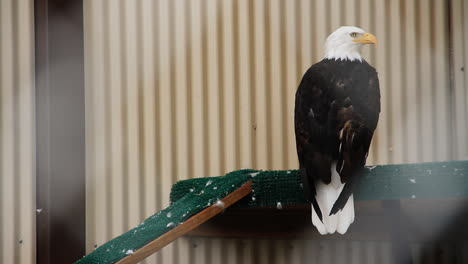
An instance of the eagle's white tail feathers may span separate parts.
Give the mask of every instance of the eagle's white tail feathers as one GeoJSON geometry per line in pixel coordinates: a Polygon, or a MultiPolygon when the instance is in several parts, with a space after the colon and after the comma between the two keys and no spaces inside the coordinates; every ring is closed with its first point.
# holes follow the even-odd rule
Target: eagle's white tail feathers
{"type": "Polygon", "coordinates": [[[354,204],[353,195],[350,196],[344,208],[335,215],[329,216],[331,210],[333,206],[344,186],[341,182],[339,174],[336,171],[336,163],[332,163],[331,172],[332,170],[332,176],[331,183],[327,185],[321,182],[317,183],[316,188],[317,193],[316,198],[318,204],[322,212],[323,222],[319,219],[312,205],[312,223],[322,235],[329,233],[332,234],[337,230],[340,234],[344,234],[354,220],[354,204]]]}
{"type": "Polygon", "coordinates": [[[319,219],[313,207],[312,208],[312,221],[313,223],[321,234],[334,233],[337,227],[338,221],[337,215],[329,216],[329,213],[331,209],[336,198],[336,189],[328,185],[322,183],[318,183],[316,187],[317,192],[316,199],[319,206],[322,212],[322,216],[323,222],[319,219]]]}
{"type": "Polygon", "coordinates": [[[339,212],[337,213],[338,217],[338,225],[337,229],[338,233],[343,234],[345,234],[351,224],[352,222],[353,224],[355,214],[354,213],[354,202],[353,195],[351,195],[343,209],[339,212]]]}
{"type": "Polygon", "coordinates": [[[327,234],[327,231],[324,224],[318,217],[318,216],[314,209],[312,204],[311,203],[312,213],[312,222],[313,224],[317,229],[320,234],[323,235],[327,234]]]}

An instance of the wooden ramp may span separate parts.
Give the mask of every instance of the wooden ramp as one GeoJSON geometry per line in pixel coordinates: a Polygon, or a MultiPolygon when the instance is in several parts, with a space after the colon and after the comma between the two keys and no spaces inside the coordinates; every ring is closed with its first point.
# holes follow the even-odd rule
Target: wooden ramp
{"type": "Polygon", "coordinates": [[[132,254],[120,260],[117,264],[131,264],[140,262],[149,256],[155,253],[173,241],[194,229],[225,210],[233,204],[251,193],[252,189],[252,181],[250,180],[215,204],[194,215],[181,224],[137,250],[132,254]]]}

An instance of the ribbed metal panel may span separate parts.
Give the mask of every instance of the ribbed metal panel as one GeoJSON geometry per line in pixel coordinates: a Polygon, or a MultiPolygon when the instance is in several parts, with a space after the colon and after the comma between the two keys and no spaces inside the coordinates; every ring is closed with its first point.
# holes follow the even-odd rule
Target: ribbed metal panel
{"type": "Polygon", "coordinates": [[[454,155],[467,158],[468,156],[468,141],[466,135],[468,127],[468,120],[467,116],[468,106],[468,71],[467,67],[468,63],[468,22],[465,16],[468,9],[468,2],[461,0],[453,0],[451,3],[451,21],[452,29],[451,40],[451,49],[453,53],[451,80],[453,81],[452,90],[454,100],[452,106],[454,118],[454,123],[452,136],[458,140],[456,145],[453,150],[454,155]]]}
{"type": "Polygon", "coordinates": [[[0,0],[0,7],[0,263],[35,263],[35,165],[34,114],[34,49],[33,0],[0,0]]]}
{"type": "MultiPolygon", "coordinates": [[[[445,1],[323,0],[312,1],[306,0],[285,1],[277,0],[140,0],[85,0],[85,16],[87,160],[87,251],[135,225],[157,210],[168,205],[170,188],[175,181],[188,178],[221,175],[230,170],[248,167],[263,169],[288,169],[297,167],[293,126],[294,94],[302,75],[311,64],[321,59],[325,37],[340,25],[358,25],[379,37],[378,46],[364,48],[364,56],[378,69],[382,94],[382,112],[368,164],[398,163],[458,159],[467,156],[466,128],[466,71],[449,71],[462,68],[468,57],[456,56],[451,65],[450,48],[457,54],[467,54],[468,26],[463,27],[463,15],[468,7],[462,0],[445,1]]],[[[351,242],[342,244],[331,241],[269,241],[210,239],[180,239],[151,258],[148,263],[278,263],[285,259],[301,264],[311,254],[324,260],[319,263],[335,263],[335,251],[342,247],[355,263],[376,263],[388,259],[389,245],[381,242],[351,242]]]]}

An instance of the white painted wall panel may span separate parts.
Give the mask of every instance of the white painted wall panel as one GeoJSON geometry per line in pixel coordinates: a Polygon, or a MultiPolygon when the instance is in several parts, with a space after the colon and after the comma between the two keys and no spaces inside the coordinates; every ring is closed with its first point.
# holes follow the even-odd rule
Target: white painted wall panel
{"type": "Polygon", "coordinates": [[[34,86],[34,46],[33,1],[27,0],[0,0],[0,7],[0,263],[33,264],[36,258],[35,211],[35,99],[34,86]]]}

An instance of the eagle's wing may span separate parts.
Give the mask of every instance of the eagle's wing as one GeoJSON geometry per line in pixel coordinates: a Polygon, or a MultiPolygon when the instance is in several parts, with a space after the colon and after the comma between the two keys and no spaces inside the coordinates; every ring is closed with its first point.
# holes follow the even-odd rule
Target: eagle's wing
{"type": "Polygon", "coordinates": [[[357,73],[365,83],[355,83],[354,86],[360,89],[349,89],[354,91],[346,98],[342,104],[332,104],[330,112],[335,114],[336,121],[338,125],[336,133],[338,134],[338,156],[336,169],[340,176],[341,180],[345,185],[334,205],[330,213],[331,216],[336,213],[344,207],[354,188],[360,170],[364,168],[373,134],[376,128],[380,111],[380,96],[379,83],[377,74],[373,68],[370,66],[368,71],[357,73]]]}
{"type": "Polygon", "coordinates": [[[331,175],[330,170],[332,159],[329,149],[328,124],[328,118],[330,106],[327,85],[318,68],[313,66],[304,74],[304,76],[296,92],[295,105],[295,124],[296,144],[304,190],[306,197],[312,204],[320,220],[322,220],[322,214],[319,206],[316,200],[316,194],[315,183],[320,179],[329,184],[331,175]]]}

